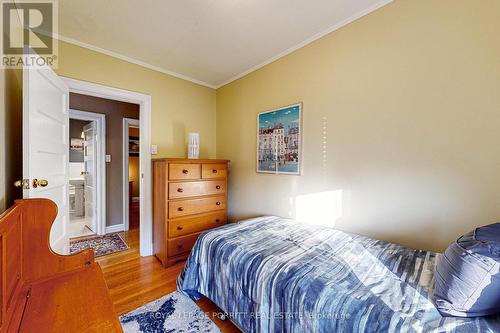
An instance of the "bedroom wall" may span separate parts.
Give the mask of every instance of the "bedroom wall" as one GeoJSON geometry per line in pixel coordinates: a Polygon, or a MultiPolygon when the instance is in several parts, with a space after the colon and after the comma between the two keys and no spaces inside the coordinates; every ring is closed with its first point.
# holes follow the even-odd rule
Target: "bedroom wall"
{"type": "Polygon", "coordinates": [[[158,157],[187,157],[186,141],[188,132],[193,131],[199,132],[201,144],[200,156],[204,158],[215,158],[215,90],[206,87],[137,65],[94,51],[60,41],[59,46],[59,67],[56,71],[58,75],[142,93],[150,95],[152,99],[152,109],[151,130],[152,144],[158,145],[158,157]]]}
{"type": "MultiPolygon", "coordinates": [[[[147,94],[152,97],[152,111],[151,128],[152,144],[158,145],[158,153],[155,157],[187,157],[186,141],[188,132],[195,131],[200,133],[201,143],[200,158],[214,158],[216,141],[215,126],[215,90],[159,72],[155,71],[97,52],[59,41],[59,67],[55,73],[63,76],[147,94]]],[[[12,205],[14,199],[21,198],[22,192],[10,185],[22,176],[22,72],[18,70],[0,70],[1,108],[0,121],[0,212],[12,205]]]]}
{"type": "Polygon", "coordinates": [[[500,42],[499,1],[420,0],[416,1],[398,0],[263,68],[219,89],[217,93],[217,157],[231,159],[229,209],[231,220],[265,214],[293,217],[304,213],[329,219],[337,228],[424,249],[442,250],[458,236],[476,226],[500,221],[500,42]],[[256,113],[299,101],[303,101],[303,176],[256,174],[256,113]]]}

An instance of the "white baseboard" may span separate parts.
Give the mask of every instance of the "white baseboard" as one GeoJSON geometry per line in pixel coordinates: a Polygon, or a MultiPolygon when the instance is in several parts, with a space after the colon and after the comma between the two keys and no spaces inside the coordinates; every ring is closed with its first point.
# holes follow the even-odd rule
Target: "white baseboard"
{"type": "Polygon", "coordinates": [[[124,231],[124,225],[122,224],[117,224],[119,225],[106,226],[106,234],[111,233],[119,232],[124,231]]]}

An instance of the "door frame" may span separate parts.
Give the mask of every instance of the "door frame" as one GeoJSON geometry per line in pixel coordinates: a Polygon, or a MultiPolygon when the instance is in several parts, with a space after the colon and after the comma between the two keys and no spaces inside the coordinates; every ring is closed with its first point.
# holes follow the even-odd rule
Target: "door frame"
{"type": "Polygon", "coordinates": [[[127,90],[116,88],[60,76],[69,88],[70,92],[97,97],[120,101],[137,104],[140,106],[140,150],[141,152],[140,157],[140,219],[139,242],[141,256],[148,256],[153,254],[153,234],[152,211],[152,186],[151,163],[151,96],[144,94],[127,90]]]}
{"type": "MultiPolygon", "coordinates": [[[[127,118],[123,118],[123,134],[122,138],[123,148],[122,158],[123,190],[123,212],[124,230],[127,231],[129,230],[129,185],[128,187],[129,179],[129,151],[128,147],[129,135],[129,126],[139,128],[140,132],[140,121],[136,119],[127,118]]],[[[141,148],[139,151],[139,159],[141,159],[141,148]]],[[[140,188],[140,182],[139,185],[140,188]]]]}
{"type": "Polygon", "coordinates": [[[96,171],[96,199],[95,201],[97,205],[96,210],[97,213],[96,230],[97,235],[104,235],[106,228],[106,166],[105,162],[106,146],[106,122],[104,114],[82,111],[73,109],[69,109],[69,118],[74,119],[92,121],[96,121],[96,128],[97,140],[96,162],[97,166],[96,171]]]}

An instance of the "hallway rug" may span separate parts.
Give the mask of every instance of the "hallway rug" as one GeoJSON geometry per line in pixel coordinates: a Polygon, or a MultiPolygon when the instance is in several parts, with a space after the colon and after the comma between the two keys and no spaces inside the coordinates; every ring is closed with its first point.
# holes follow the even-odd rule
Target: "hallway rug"
{"type": "Polygon", "coordinates": [[[95,252],[95,257],[98,257],[123,251],[129,249],[128,245],[123,240],[118,233],[115,233],[102,236],[97,236],[89,238],[74,240],[70,240],[70,253],[75,253],[83,250],[87,248],[93,248],[95,252]]]}
{"type": "Polygon", "coordinates": [[[121,316],[120,319],[124,333],[138,333],[153,332],[157,333],[178,332],[192,333],[196,332],[213,333],[219,333],[221,332],[215,324],[190,298],[177,291],[175,291],[160,298],[137,309],[121,316]]]}

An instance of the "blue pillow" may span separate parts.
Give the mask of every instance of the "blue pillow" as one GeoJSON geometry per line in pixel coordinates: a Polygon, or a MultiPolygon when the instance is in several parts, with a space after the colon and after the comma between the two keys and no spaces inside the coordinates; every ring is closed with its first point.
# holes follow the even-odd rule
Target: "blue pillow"
{"type": "Polygon", "coordinates": [[[460,237],[457,241],[450,245],[438,261],[434,277],[434,288],[432,297],[436,307],[442,316],[473,317],[483,316],[500,313],[500,223],[497,223],[478,228],[471,232],[460,237]]]}

